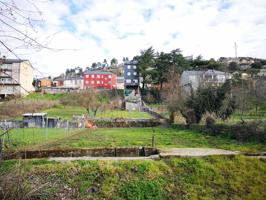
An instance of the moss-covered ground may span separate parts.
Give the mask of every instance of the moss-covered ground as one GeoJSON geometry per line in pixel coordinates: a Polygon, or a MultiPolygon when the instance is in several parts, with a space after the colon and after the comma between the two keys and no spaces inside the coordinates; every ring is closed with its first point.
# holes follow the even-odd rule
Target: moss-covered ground
{"type": "Polygon", "coordinates": [[[192,158],[174,158],[165,160],[155,161],[150,160],[144,161],[80,161],[60,163],[44,160],[17,161],[11,160],[0,163],[0,199],[18,199],[22,196],[27,199],[117,199],[150,199],[152,200],[159,199],[250,199],[262,200],[266,199],[266,160],[262,159],[240,156],[208,156],[210,157],[192,158]]]}

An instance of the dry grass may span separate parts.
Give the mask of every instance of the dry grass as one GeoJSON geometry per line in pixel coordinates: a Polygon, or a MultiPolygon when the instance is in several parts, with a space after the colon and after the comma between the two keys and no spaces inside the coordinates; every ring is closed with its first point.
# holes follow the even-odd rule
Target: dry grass
{"type": "Polygon", "coordinates": [[[38,112],[45,109],[51,108],[59,104],[58,103],[57,101],[47,100],[21,100],[17,101],[15,100],[11,100],[13,101],[6,102],[0,105],[0,119],[8,119],[18,117],[27,112],[38,112]]]}

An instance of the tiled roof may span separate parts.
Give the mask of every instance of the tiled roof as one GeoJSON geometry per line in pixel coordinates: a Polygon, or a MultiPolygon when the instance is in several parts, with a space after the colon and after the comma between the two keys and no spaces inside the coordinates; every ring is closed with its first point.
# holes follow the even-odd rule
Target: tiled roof
{"type": "Polygon", "coordinates": [[[16,59],[3,59],[3,63],[6,64],[20,63],[25,61],[29,61],[28,60],[16,59]]]}
{"type": "Polygon", "coordinates": [[[112,75],[113,73],[105,71],[89,71],[87,70],[83,73],[86,74],[108,74],[112,75]]]}

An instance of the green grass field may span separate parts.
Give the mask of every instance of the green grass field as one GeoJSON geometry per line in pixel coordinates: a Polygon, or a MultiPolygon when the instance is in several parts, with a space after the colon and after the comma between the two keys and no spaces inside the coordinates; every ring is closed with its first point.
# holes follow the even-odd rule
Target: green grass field
{"type": "Polygon", "coordinates": [[[63,163],[55,162],[44,160],[12,160],[2,162],[0,166],[0,189],[1,187],[0,199],[21,199],[26,197],[29,199],[108,199],[151,200],[172,199],[239,199],[251,199],[262,200],[266,199],[266,160],[262,159],[240,156],[210,156],[198,158],[174,158],[156,161],[78,161],[63,163]]]}
{"type": "MultiPolygon", "coordinates": [[[[119,110],[108,110],[104,111],[98,111],[96,115],[96,118],[123,118],[130,119],[128,118],[143,119],[150,119],[151,117],[148,113],[144,112],[133,111],[119,110]]],[[[60,106],[56,106],[56,107],[45,110],[42,112],[46,112],[50,117],[59,117],[63,119],[72,119],[73,115],[78,115],[87,114],[87,112],[84,108],[80,107],[62,106],[61,104],[60,106]]]]}
{"type": "MultiPolygon", "coordinates": [[[[87,129],[71,136],[67,138],[41,145],[45,149],[62,148],[86,148],[109,147],[117,147],[148,146],[152,146],[152,135],[153,133],[151,128],[101,128],[93,130],[87,129]]],[[[155,132],[155,141],[156,147],[160,148],[187,147],[206,147],[226,149],[231,150],[246,151],[250,152],[261,151],[266,151],[266,144],[255,143],[243,143],[230,139],[212,136],[197,132],[188,130],[175,129],[158,127],[154,128],[155,132]]]]}
{"type": "Polygon", "coordinates": [[[53,140],[62,138],[68,136],[69,136],[81,130],[77,129],[70,129],[68,130],[60,128],[57,129],[53,128],[46,129],[44,128],[25,128],[23,129],[12,129],[9,134],[9,139],[6,135],[5,138],[5,142],[8,148],[7,150],[19,149],[34,146],[32,145],[42,144],[53,140]]]}

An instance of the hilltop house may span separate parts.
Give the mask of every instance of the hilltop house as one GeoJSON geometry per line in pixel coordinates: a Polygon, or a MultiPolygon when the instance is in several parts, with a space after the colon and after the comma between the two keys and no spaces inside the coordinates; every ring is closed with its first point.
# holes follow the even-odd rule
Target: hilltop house
{"type": "Polygon", "coordinates": [[[117,76],[114,74],[110,72],[104,71],[90,71],[88,70],[84,72],[84,88],[88,88],[103,89],[116,89],[117,87],[117,76]]]}
{"type": "Polygon", "coordinates": [[[33,91],[34,91],[34,88],[32,84],[33,80],[33,68],[31,64],[28,60],[10,59],[0,59],[0,98],[4,98],[8,96],[14,96],[18,95],[20,96],[24,96],[28,94],[33,91]]]}
{"type": "Polygon", "coordinates": [[[191,89],[194,91],[201,87],[207,87],[211,86],[216,87],[220,86],[225,83],[227,79],[231,79],[231,74],[229,73],[224,72],[215,70],[208,70],[206,71],[184,71],[181,76],[181,84],[184,92],[188,94],[190,94],[191,89]]]}

